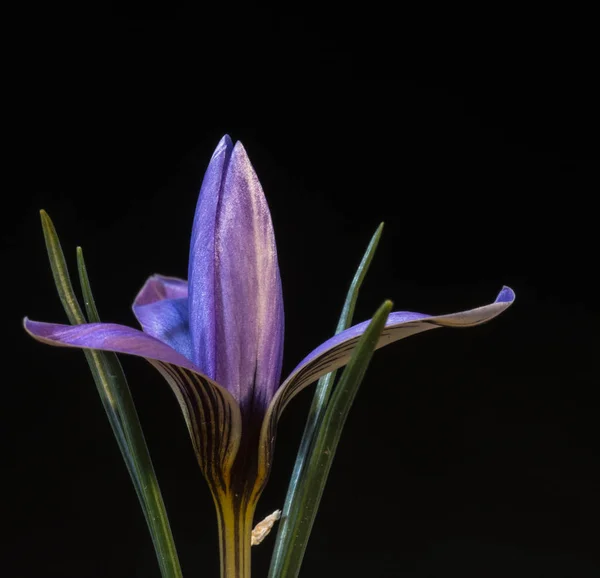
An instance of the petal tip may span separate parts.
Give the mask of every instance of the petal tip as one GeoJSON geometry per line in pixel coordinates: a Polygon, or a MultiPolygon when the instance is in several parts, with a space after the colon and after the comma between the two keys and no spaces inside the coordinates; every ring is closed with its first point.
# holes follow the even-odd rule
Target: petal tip
{"type": "Polygon", "coordinates": [[[245,162],[250,163],[249,158],[245,148],[241,141],[237,141],[233,147],[232,156],[232,160],[236,160],[245,162]]]}
{"type": "Polygon", "coordinates": [[[223,154],[227,155],[231,151],[233,147],[233,143],[231,139],[228,134],[225,134],[220,140],[217,145],[213,153],[211,158],[211,162],[223,154]]]}
{"type": "Polygon", "coordinates": [[[177,277],[167,276],[159,274],[152,274],[147,280],[139,291],[134,300],[132,307],[135,313],[136,308],[142,306],[166,299],[170,299],[187,297],[188,291],[188,282],[177,277]]]}
{"type": "Polygon", "coordinates": [[[515,293],[509,286],[503,286],[496,299],[495,303],[503,303],[512,304],[516,297],[515,293]]]}
{"type": "Polygon", "coordinates": [[[44,341],[45,336],[43,331],[44,325],[43,323],[37,322],[30,320],[27,316],[22,319],[23,327],[26,333],[33,338],[38,341],[44,341]]]}

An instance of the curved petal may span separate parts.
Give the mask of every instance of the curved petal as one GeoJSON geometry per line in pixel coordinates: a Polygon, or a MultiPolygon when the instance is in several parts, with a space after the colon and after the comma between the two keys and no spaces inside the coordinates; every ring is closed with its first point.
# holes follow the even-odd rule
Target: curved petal
{"type": "Polygon", "coordinates": [[[135,298],[133,305],[134,312],[138,306],[143,306],[164,300],[188,298],[188,282],[182,279],[155,274],[148,278],[146,282],[135,298]]]}
{"type": "Polygon", "coordinates": [[[148,360],[168,382],[178,401],[186,422],[199,465],[214,496],[227,494],[232,482],[231,471],[236,460],[242,437],[242,419],[239,406],[228,391],[209,380],[201,374],[176,365],[153,360],[148,360]]]}
{"type": "Polygon", "coordinates": [[[193,239],[201,239],[202,229],[211,228],[208,210],[204,213],[202,195],[208,193],[220,198],[210,206],[214,212],[214,230],[210,239],[204,238],[201,244],[194,244],[190,260],[190,326],[196,364],[229,390],[243,407],[252,405],[263,413],[279,384],[283,347],[283,302],[274,234],[269,210],[261,186],[242,145],[238,142],[230,153],[224,176],[219,182],[218,191],[216,178],[209,178],[212,188],[201,192],[193,239]],[[206,281],[212,274],[212,284],[206,281]]]}
{"type": "MultiPolygon", "coordinates": [[[[515,298],[513,290],[505,286],[492,304],[461,312],[439,316],[433,316],[409,312],[392,312],[389,316],[377,346],[379,348],[401,339],[421,332],[440,327],[466,327],[478,325],[494,318],[511,305],[515,298]]],[[[296,367],[282,385],[284,405],[300,390],[323,375],[346,364],[358,340],[370,322],[365,321],[350,328],[329,339],[314,350],[296,367]]]]}
{"type": "MultiPolygon", "coordinates": [[[[323,375],[343,366],[349,361],[353,350],[369,322],[367,321],[350,328],[329,339],[314,350],[297,366],[283,383],[270,404],[263,425],[261,436],[261,469],[269,469],[272,442],[277,421],[288,403],[297,393],[323,375]]],[[[498,295],[494,303],[462,312],[439,316],[429,316],[424,314],[407,312],[394,312],[390,314],[377,346],[379,348],[406,337],[438,327],[470,327],[489,321],[501,313],[513,303],[515,295],[511,288],[505,286],[498,295]]]]}
{"type": "Polygon", "coordinates": [[[144,332],[162,341],[192,361],[192,348],[189,327],[188,284],[186,280],[158,275],[153,275],[146,282],[136,297],[132,307],[134,314],[141,325],[144,332]]]}
{"type": "Polygon", "coordinates": [[[37,340],[51,345],[69,347],[95,349],[138,356],[150,360],[154,360],[173,364],[201,374],[200,370],[189,360],[168,345],[149,335],[139,330],[117,324],[103,323],[95,323],[76,325],[66,325],[32,321],[25,317],[24,324],[25,330],[37,340]]]}
{"type": "Polygon", "coordinates": [[[192,347],[189,326],[189,311],[187,298],[167,299],[145,305],[133,307],[134,313],[145,333],[165,343],[190,360],[192,360],[192,347]]]}
{"type": "Polygon", "coordinates": [[[24,326],[27,332],[37,340],[51,345],[111,351],[143,357],[157,368],[170,385],[181,407],[199,463],[212,491],[224,492],[229,484],[229,475],[239,448],[242,430],[239,406],[228,391],[201,373],[193,363],[164,343],[138,330],[117,324],[97,323],[72,326],[31,321],[25,317],[24,326]]]}

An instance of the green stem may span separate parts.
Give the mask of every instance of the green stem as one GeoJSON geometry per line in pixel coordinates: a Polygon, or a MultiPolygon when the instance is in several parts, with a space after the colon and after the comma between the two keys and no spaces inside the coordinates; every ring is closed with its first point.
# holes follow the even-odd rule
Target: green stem
{"type": "Polygon", "coordinates": [[[221,578],[251,578],[251,542],[252,524],[254,513],[254,505],[249,505],[237,499],[231,493],[214,497],[218,520],[221,578]]]}

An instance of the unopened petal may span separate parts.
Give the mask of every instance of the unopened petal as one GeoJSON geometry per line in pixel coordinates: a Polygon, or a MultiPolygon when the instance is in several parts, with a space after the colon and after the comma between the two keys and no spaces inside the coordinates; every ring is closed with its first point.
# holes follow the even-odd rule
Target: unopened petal
{"type": "Polygon", "coordinates": [[[283,304],[274,234],[270,214],[262,188],[241,142],[232,147],[230,139],[226,138],[219,145],[210,163],[202,186],[195,219],[190,256],[190,328],[194,360],[204,372],[226,387],[242,405],[265,409],[277,387],[280,377],[283,348],[283,304]]]}
{"type": "Polygon", "coordinates": [[[269,209],[261,186],[243,146],[238,142],[235,146],[228,168],[217,223],[216,251],[217,273],[216,277],[217,297],[216,303],[218,352],[216,379],[226,385],[243,406],[249,402],[266,407],[274,394],[279,383],[283,350],[283,300],[274,233],[269,209]]]}
{"type": "Polygon", "coordinates": [[[215,276],[216,260],[215,250],[217,215],[227,168],[233,147],[231,140],[226,134],[220,141],[211,158],[202,183],[193,224],[188,268],[190,329],[193,352],[193,360],[210,378],[215,378],[216,374],[218,346],[216,336],[217,319],[216,310],[216,280],[215,276]]]}

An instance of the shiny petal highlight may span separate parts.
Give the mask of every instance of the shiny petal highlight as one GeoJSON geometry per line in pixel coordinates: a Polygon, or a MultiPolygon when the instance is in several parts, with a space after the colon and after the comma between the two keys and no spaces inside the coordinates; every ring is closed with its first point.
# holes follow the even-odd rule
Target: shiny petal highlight
{"type": "Polygon", "coordinates": [[[217,218],[216,255],[216,290],[217,341],[220,345],[217,360],[216,380],[225,385],[242,406],[253,405],[266,409],[279,384],[283,349],[283,301],[274,233],[269,210],[262,188],[242,145],[238,142],[234,148],[228,168],[217,218]]]}

